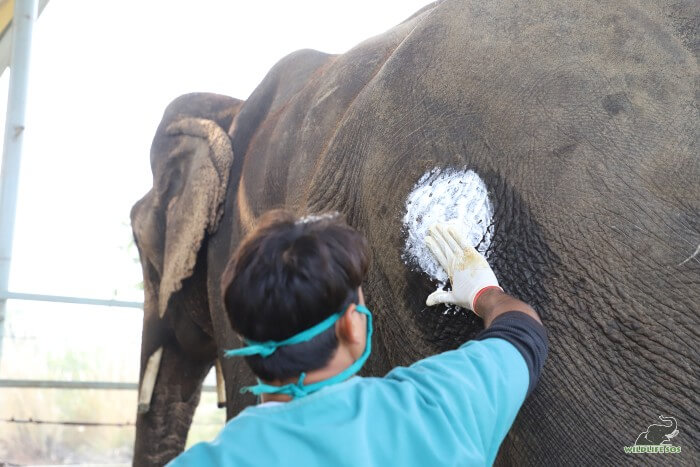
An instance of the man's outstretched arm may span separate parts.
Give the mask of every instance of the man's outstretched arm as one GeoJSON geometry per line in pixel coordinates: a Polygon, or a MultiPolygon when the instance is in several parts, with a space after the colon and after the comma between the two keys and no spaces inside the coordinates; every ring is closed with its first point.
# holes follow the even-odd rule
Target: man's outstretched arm
{"type": "Polygon", "coordinates": [[[536,311],[528,304],[503,292],[496,277],[485,258],[472,246],[459,224],[453,221],[431,227],[425,242],[435,257],[448,274],[452,285],[452,291],[436,291],[427,298],[426,303],[429,306],[439,303],[455,304],[471,310],[484,320],[485,330],[474,339],[482,341],[492,338],[499,338],[512,344],[521,354],[528,368],[529,379],[527,391],[528,396],[537,384],[548,350],[548,341],[547,334],[536,311]]]}
{"type": "Polygon", "coordinates": [[[481,341],[493,338],[503,339],[513,345],[523,357],[528,368],[528,387],[526,395],[530,394],[538,383],[548,351],[548,339],[547,334],[536,311],[529,305],[503,292],[499,289],[494,288],[485,291],[477,300],[475,304],[475,313],[484,319],[485,330],[480,333],[475,339],[481,341]]]}
{"type": "Polygon", "coordinates": [[[478,297],[475,303],[475,314],[483,319],[485,328],[489,328],[494,320],[501,315],[508,312],[515,311],[523,313],[529,316],[541,324],[541,320],[538,314],[530,305],[507,294],[498,288],[494,287],[486,290],[478,297]]]}
{"type": "Polygon", "coordinates": [[[492,465],[499,447],[515,418],[526,397],[536,385],[547,353],[547,335],[535,310],[527,304],[503,292],[486,259],[471,246],[467,237],[461,232],[458,223],[434,225],[425,241],[450,278],[452,289],[436,291],[425,300],[428,307],[438,303],[454,304],[473,311],[484,320],[485,328],[476,338],[463,344],[459,349],[438,354],[420,361],[408,368],[397,368],[388,374],[386,379],[410,382],[406,387],[413,389],[418,397],[414,403],[422,408],[417,415],[427,437],[439,433],[462,440],[459,448],[471,454],[466,457],[473,464],[492,465]]]}

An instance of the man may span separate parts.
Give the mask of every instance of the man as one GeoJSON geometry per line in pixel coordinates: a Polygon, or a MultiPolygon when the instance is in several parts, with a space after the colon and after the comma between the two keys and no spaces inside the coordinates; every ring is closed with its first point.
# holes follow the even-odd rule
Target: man
{"type": "Polygon", "coordinates": [[[259,395],[261,404],[247,408],[230,421],[212,443],[199,443],[173,461],[172,465],[364,465],[492,465],[499,447],[524,400],[535,386],[547,353],[547,336],[537,314],[530,306],[504,293],[486,260],[468,243],[455,223],[433,226],[425,242],[451,278],[452,291],[437,291],[429,296],[426,304],[450,303],[472,310],[484,320],[485,330],[475,339],[454,350],[426,358],[406,368],[398,367],[382,378],[354,377],[371,352],[372,321],[360,287],[370,262],[365,238],[333,214],[296,219],[289,212],[273,211],[262,218],[257,228],[243,241],[221,279],[226,310],[233,328],[244,338],[247,346],[226,352],[229,357],[244,356],[259,384],[242,389],[259,395]]]}

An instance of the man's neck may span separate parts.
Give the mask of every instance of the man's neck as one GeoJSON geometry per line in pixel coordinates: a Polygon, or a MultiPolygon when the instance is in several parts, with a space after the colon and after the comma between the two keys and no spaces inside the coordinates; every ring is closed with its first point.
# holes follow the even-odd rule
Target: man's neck
{"type": "MultiPolygon", "coordinates": [[[[340,345],[327,365],[320,369],[308,372],[304,380],[304,384],[310,384],[328,379],[340,373],[349,367],[355,361],[346,347],[340,345]]],[[[277,402],[287,402],[293,399],[291,396],[284,394],[270,394],[266,393],[261,395],[261,403],[276,401],[277,402]]],[[[282,380],[268,381],[263,381],[267,384],[278,386],[282,386],[288,384],[297,384],[299,377],[295,377],[282,380]]]]}

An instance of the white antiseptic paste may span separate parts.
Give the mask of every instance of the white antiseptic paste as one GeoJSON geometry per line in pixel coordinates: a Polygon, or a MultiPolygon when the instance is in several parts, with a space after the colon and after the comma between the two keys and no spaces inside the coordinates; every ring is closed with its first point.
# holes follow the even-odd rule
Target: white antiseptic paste
{"type": "Polygon", "coordinates": [[[447,275],[431,253],[424,241],[430,227],[436,224],[452,221],[462,224],[471,242],[481,253],[485,253],[490,243],[493,208],[488,196],[487,188],[483,181],[474,171],[464,169],[436,168],[422,175],[406,199],[406,213],[403,220],[407,236],[403,259],[406,264],[415,264],[443,287],[447,280],[447,275]]]}
{"type": "Polygon", "coordinates": [[[310,214],[300,218],[294,223],[299,224],[303,224],[311,222],[316,222],[322,220],[331,219],[336,217],[340,214],[336,211],[322,214],[310,214]]]}

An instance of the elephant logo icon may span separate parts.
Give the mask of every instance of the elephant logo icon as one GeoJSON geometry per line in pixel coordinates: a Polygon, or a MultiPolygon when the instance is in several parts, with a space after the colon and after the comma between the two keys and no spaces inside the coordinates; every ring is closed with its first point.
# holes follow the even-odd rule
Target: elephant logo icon
{"type": "Polygon", "coordinates": [[[673,417],[666,417],[660,414],[661,423],[654,423],[648,426],[646,430],[639,434],[633,446],[624,446],[625,453],[681,453],[681,447],[671,444],[671,440],[676,437],[679,433],[677,420],[673,417]]]}
{"type": "Polygon", "coordinates": [[[656,423],[649,426],[646,431],[642,432],[638,437],[634,445],[654,445],[671,444],[671,439],[677,436],[679,432],[677,428],[677,420],[673,417],[669,417],[659,416],[659,419],[665,423],[661,424],[656,423]]]}

